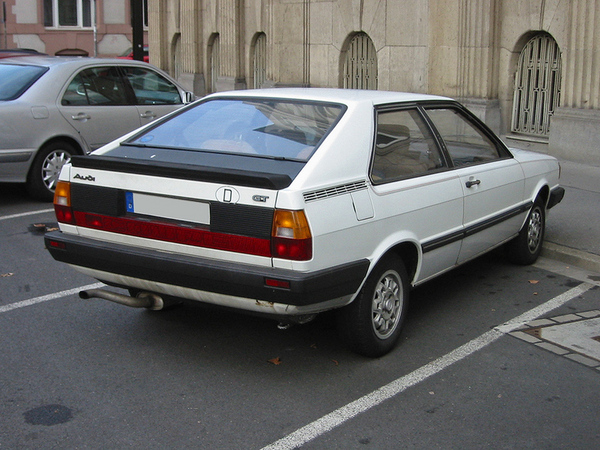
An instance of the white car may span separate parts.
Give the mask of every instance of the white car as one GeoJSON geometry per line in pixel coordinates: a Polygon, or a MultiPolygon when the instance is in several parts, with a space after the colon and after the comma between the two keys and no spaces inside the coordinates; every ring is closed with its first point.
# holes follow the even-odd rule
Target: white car
{"type": "Polygon", "coordinates": [[[275,89],[239,91],[212,95],[108,145],[86,157],[75,157],[62,171],[54,202],[60,230],[46,235],[46,245],[53,257],[107,284],[128,289],[132,297],[101,289],[81,293],[82,298],[101,297],[128,305],[158,309],[173,299],[187,299],[270,315],[284,323],[305,323],[321,312],[337,308],[340,333],[354,351],[374,358],[390,351],[398,340],[411,288],[505,243],[512,260],[526,265],[535,261],[541,250],[547,209],[561,201],[565,190],[558,185],[559,164],[548,155],[509,149],[483,124],[456,101],[442,97],[404,93],[327,89],[275,89]]]}

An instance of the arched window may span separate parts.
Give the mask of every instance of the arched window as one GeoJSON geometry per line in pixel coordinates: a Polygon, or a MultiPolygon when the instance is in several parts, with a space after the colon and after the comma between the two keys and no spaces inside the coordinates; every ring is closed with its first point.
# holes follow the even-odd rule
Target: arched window
{"type": "Polygon", "coordinates": [[[375,47],[369,36],[365,33],[357,33],[350,41],[345,53],[345,58],[343,66],[343,87],[351,89],[377,89],[377,56],[375,47]]]}
{"type": "Polygon", "coordinates": [[[515,81],[511,131],[517,133],[544,137],[549,135],[550,118],[554,113],[556,108],[559,104],[561,77],[561,59],[560,50],[555,40],[549,34],[541,34],[532,38],[525,46],[520,55],[515,81]]]}
{"type": "Polygon", "coordinates": [[[210,92],[217,92],[217,82],[220,76],[220,41],[218,33],[214,33],[209,40],[208,56],[210,80],[209,81],[210,92]]]}
{"type": "Polygon", "coordinates": [[[267,50],[267,44],[266,35],[263,33],[259,33],[255,41],[253,48],[253,53],[252,62],[253,66],[252,70],[253,74],[253,87],[257,89],[261,88],[266,80],[267,50]]]}

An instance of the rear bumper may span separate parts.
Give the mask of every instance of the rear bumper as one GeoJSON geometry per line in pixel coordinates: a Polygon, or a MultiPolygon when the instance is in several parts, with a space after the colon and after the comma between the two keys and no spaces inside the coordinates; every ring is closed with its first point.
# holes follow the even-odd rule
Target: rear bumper
{"type": "Polygon", "coordinates": [[[331,300],[353,295],[359,288],[366,275],[370,262],[366,259],[314,272],[304,273],[283,269],[259,267],[230,262],[218,261],[183,255],[179,255],[103,242],[59,232],[49,232],[45,237],[46,247],[57,261],[97,271],[206,292],[229,296],[302,307],[327,302],[331,300]],[[266,285],[267,278],[289,282],[289,288],[275,288],[266,285]]]}

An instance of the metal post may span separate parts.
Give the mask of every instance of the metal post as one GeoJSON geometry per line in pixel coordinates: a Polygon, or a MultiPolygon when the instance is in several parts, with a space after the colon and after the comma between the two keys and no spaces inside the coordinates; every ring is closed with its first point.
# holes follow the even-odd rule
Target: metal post
{"type": "Polygon", "coordinates": [[[133,49],[133,59],[136,60],[143,61],[143,0],[131,0],[131,11],[132,27],[133,49]]]}
{"type": "Polygon", "coordinates": [[[98,48],[97,27],[97,4],[96,0],[92,0],[92,17],[93,29],[94,51],[94,57],[98,57],[98,48]]]}
{"type": "Polygon", "coordinates": [[[3,14],[2,18],[4,31],[4,48],[8,48],[7,45],[7,35],[6,16],[6,3],[4,0],[2,4],[3,8],[3,14]]]}

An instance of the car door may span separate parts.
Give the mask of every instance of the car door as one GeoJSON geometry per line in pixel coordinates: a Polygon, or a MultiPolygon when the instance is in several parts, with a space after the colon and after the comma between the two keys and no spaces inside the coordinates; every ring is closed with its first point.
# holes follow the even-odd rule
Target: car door
{"type": "Polygon", "coordinates": [[[460,250],[463,225],[463,193],[458,177],[449,168],[449,164],[418,107],[392,108],[380,110],[377,115],[377,132],[370,173],[375,197],[377,216],[380,222],[378,235],[398,236],[391,241],[411,240],[421,245],[422,261],[414,281],[421,282],[455,266],[460,250]]]}
{"type": "Polygon", "coordinates": [[[460,109],[450,108],[428,108],[427,112],[442,139],[460,181],[464,196],[464,236],[458,262],[464,262],[490,249],[513,236],[519,229],[524,217],[525,211],[523,203],[524,177],[519,163],[513,159],[506,149],[472,117],[460,109]]]}
{"type": "Polygon", "coordinates": [[[151,68],[147,68],[135,66],[122,66],[125,78],[131,87],[135,96],[136,104],[142,125],[146,124],[157,118],[177,109],[183,105],[182,93],[174,83],[151,68]]]}
{"type": "Polygon", "coordinates": [[[58,108],[65,120],[77,130],[89,146],[93,150],[141,126],[141,122],[138,111],[134,103],[133,95],[129,87],[125,83],[118,66],[101,66],[85,68],[76,73],[68,85],[59,103],[58,108]]]}

